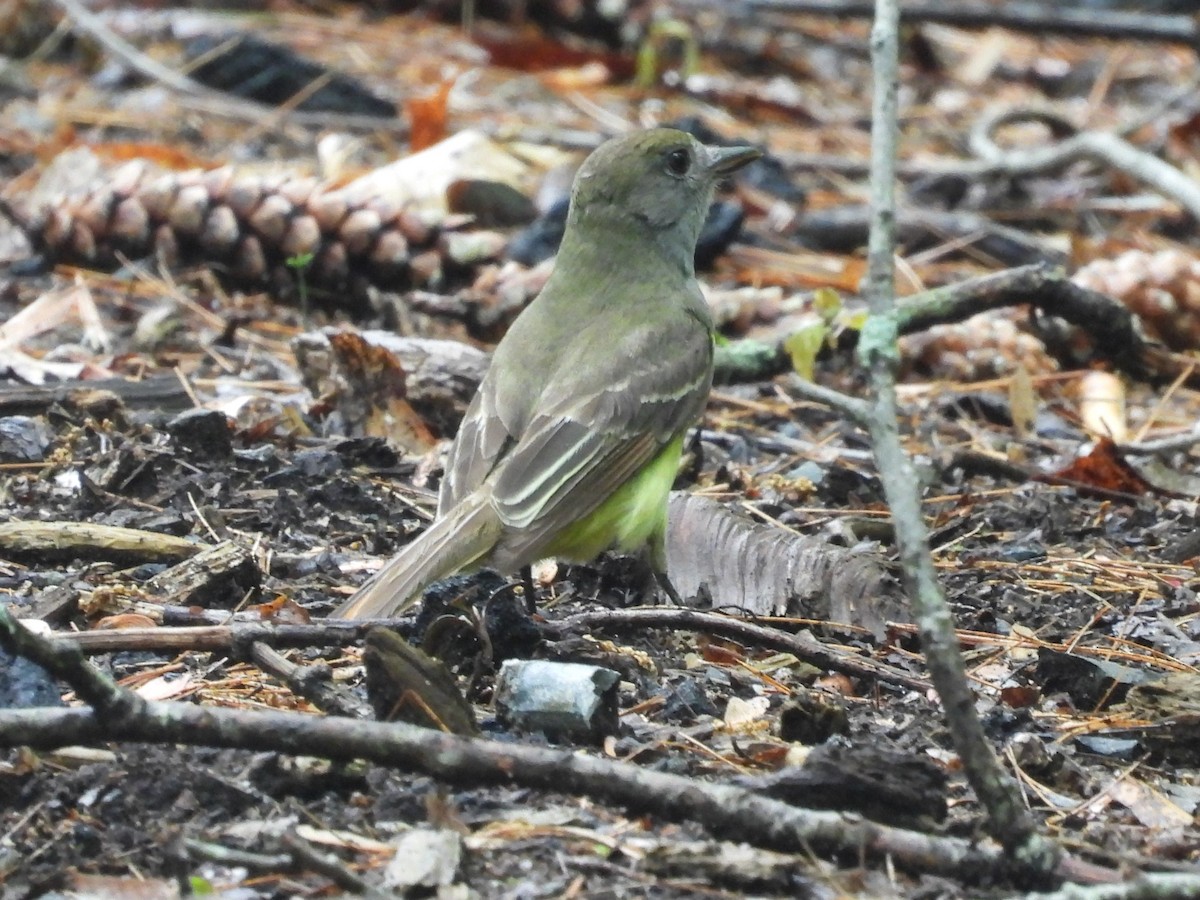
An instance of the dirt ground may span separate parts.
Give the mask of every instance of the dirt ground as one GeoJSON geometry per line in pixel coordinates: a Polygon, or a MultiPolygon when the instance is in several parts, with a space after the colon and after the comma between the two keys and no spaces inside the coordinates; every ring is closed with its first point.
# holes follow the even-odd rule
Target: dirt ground
{"type": "MultiPolygon", "coordinates": [[[[42,298],[59,297],[37,324],[0,343],[0,524],[90,523],[239,548],[239,563],[192,586],[174,582],[177,560],[93,542],[0,546],[0,602],[60,633],[219,624],[235,609],[252,621],[315,626],[430,519],[444,449],[469,396],[474,362],[442,360],[398,389],[370,342],[341,350],[323,396],[299,340],[327,341],[321,329],[388,329],[413,338],[452,338],[486,351],[527,292],[520,279],[537,270],[495,257],[463,261],[446,236],[522,230],[441,223],[441,280],[337,301],[313,273],[312,293],[241,284],[194,255],[168,274],[149,257],[125,266],[31,265],[29,235],[10,225],[1,235],[0,318],[10,324],[42,298]],[[346,375],[348,359],[362,359],[367,376],[346,375]]],[[[1186,439],[1154,453],[1150,441],[1187,435],[1200,416],[1200,395],[1188,379],[1115,378],[1122,434],[1109,441],[1088,417],[1090,376],[1113,368],[1034,337],[1023,310],[907,344],[901,396],[904,442],[916,461],[935,560],[958,626],[985,732],[1042,830],[1083,861],[1126,870],[1193,871],[1200,860],[1200,632],[1197,452],[1186,439]]],[[[867,159],[867,23],[799,17],[697,24],[704,70],[689,81],[634,87],[632,46],[581,41],[560,22],[511,33],[489,20],[473,43],[456,26],[413,14],[321,16],[292,8],[241,26],[358,78],[425,129],[438,117],[418,105],[443,85],[447,133],[481,127],[505,141],[549,145],[569,159],[616,119],[641,125],[699,117],[727,138],[765,144],[775,167],[721,195],[744,219],[718,237],[703,277],[727,337],[783,345],[793,360],[717,385],[676,489],[713,498],[738,522],[763,524],[876,565],[889,604],[898,596],[893,537],[865,433],[797,390],[807,360],[816,383],[861,394],[852,338],[862,241],[837,249],[825,211],[861,201],[865,175],[831,162],[867,159]],[[832,284],[839,318],[807,357],[787,338],[817,323],[832,284]]],[[[178,744],[105,743],[53,751],[7,750],[0,760],[0,878],[4,896],[174,896],[185,890],[246,899],[364,893],[402,843],[443,874],[388,870],[388,891],[435,897],[1007,897],[1021,884],[796,847],[785,853],[715,837],[710,822],[674,820],[574,792],[460,784],[381,765],[178,744]]],[[[777,778],[807,762],[813,780],[795,800],[945,837],[983,839],[983,819],[942,721],[913,629],[903,614],[825,622],[830,610],[798,602],[755,621],[888,667],[877,678],[824,666],[707,624],[646,627],[617,614],[659,600],[630,561],[610,557],[505,583],[485,574],[441,588],[403,632],[438,649],[487,738],[631,761],[649,770],[784,795],[777,778]],[[519,733],[492,704],[497,668],[509,657],[598,664],[618,671],[619,730],[597,741],[519,733]],[[580,626],[575,616],[607,610],[612,620],[580,626]],[[513,596],[512,583],[534,592],[533,608],[513,596]]],[[[902,120],[905,200],[1002,222],[1029,243],[999,261],[960,233],[902,237],[903,293],[1038,260],[1084,262],[1194,248],[1195,224],[1118,173],[1083,166],[1023,178],[938,172],[938,162],[967,157],[969,123],[990,103],[1054,103],[1103,130],[1180,89],[1192,52],[1163,45],[922,25],[906,42],[902,120]]],[[[30,58],[3,120],[5,197],[24,193],[57,155],[86,146],[104,161],[151,158],[172,173],[227,164],[288,174],[318,170],[320,136],[352,134],[355,165],[366,171],[408,154],[399,128],[352,129],[344,119],[255,122],[202,110],[116,63],[98,66],[80,35],[30,58]]],[[[114,639],[90,661],[146,698],[220,709],[332,712],[235,650],[114,639]]],[[[106,26],[161,54],[185,55],[183,33],[218,31],[202,13],[163,9],[134,25],[109,9],[106,26]]],[[[296,665],[328,667],[332,686],[366,709],[361,643],[324,640],[283,652],[296,665]]],[[[78,703],[60,684],[3,656],[5,708],[78,703]]],[[[1194,103],[1166,107],[1148,142],[1194,172],[1194,103]]],[[[1191,327],[1181,300],[1172,334],[1191,327]]],[[[718,591],[696,603],[725,612],[718,591]]]]}

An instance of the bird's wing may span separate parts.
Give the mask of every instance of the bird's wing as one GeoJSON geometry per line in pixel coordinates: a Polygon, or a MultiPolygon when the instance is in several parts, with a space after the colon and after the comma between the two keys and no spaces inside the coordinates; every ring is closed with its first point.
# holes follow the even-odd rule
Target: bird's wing
{"type": "Polygon", "coordinates": [[[511,415],[502,415],[495,379],[489,371],[472,401],[461,423],[449,456],[440,490],[438,515],[443,516],[479,487],[514,439],[513,428],[505,423],[514,419],[511,415]]]}
{"type": "Polygon", "coordinates": [[[639,329],[625,341],[589,352],[571,370],[552,381],[527,424],[498,467],[491,482],[492,503],[506,529],[505,547],[512,558],[535,559],[560,531],[590,514],[700,416],[710,387],[713,346],[707,324],[690,316],[686,328],[665,330],[673,346],[663,347],[664,330],[652,328],[639,329]]]}

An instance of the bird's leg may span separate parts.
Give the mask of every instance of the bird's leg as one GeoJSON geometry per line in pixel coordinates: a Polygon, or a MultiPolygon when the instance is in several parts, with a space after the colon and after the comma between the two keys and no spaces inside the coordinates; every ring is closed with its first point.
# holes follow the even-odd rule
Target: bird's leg
{"type": "Polygon", "coordinates": [[[692,430],[680,463],[680,468],[676,478],[677,486],[681,480],[690,483],[698,481],[704,466],[704,448],[702,438],[702,429],[698,427],[692,430]]]}
{"type": "Polygon", "coordinates": [[[684,606],[684,601],[670,580],[667,573],[667,557],[665,543],[665,522],[664,527],[651,535],[649,542],[645,549],[644,558],[658,586],[671,605],[684,606]]]}
{"type": "Polygon", "coordinates": [[[684,601],[670,580],[666,572],[655,570],[654,575],[655,580],[661,590],[666,596],[671,605],[684,606],[684,601]]]}
{"type": "Polygon", "coordinates": [[[527,611],[532,615],[536,612],[537,608],[536,604],[537,598],[532,573],[532,565],[524,565],[520,570],[521,582],[524,588],[525,594],[527,611]]]}

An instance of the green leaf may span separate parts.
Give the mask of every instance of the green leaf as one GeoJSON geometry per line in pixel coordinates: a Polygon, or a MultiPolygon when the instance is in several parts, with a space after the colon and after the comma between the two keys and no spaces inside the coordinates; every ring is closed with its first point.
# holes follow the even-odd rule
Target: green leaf
{"type": "Polygon", "coordinates": [[[669,40],[677,40],[683,47],[683,57],[680,76],[685,79],[699,70],[699,42],[690,25],[682,20],[670,18],[656,21],[651,24],[638,49],[636,63],[635,84],[642,89],[649,88],[656,84],[659,78],[658,66],[660,53],[669,40]]]}
{"type": "Polygon", "coordinates": [[[856,331],[861,333],[869,317],[869,312],[865,309],[858,312],[844,316],[841,321],[843,327],[852,331],[856,331]]]}
{"type": "Polygon", "coordinates": [[[812,308],[828,326],[836,320],[843,310],[844,304],[840,294],[834,289],[830,287],[822,287],[813,292],[812,299],[812,308]]]}
{"type": "Polygon", "coordinates": [[[794,332],[785,339],[784,346],[789,354],[794,370],[804,379],[812,381],[816,358],[822,347],[829,332],[828,326],[823,323],[816,323],[794,332]]]}

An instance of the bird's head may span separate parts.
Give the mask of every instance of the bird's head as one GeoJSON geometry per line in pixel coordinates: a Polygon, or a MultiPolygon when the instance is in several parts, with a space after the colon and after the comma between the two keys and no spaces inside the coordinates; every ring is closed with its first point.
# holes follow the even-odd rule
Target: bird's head
{"type": "Polygon", "coordinates": [[[575,178],[567,230],[585,229],[587,240],[604,241],[604,232],[622,228],[640,239],[652,241],[673,257],[686,257],[688,268],[718,180],[762,155],[755,147],[707,147],[687,133],[673,129],[659,128],[618,137],[605,142],[586,159],[575,178]]]}

